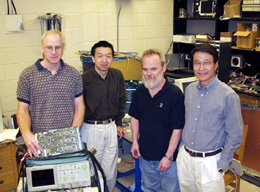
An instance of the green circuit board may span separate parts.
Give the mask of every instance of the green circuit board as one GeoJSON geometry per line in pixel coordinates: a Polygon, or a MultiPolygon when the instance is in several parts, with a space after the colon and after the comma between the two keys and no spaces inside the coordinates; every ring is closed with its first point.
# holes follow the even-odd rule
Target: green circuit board
{"type": "Polygon", "coordinates": [[[79,127],[69,127],[71,128],[66,128],[50,130],[45,132],[35,133],[35,138],[38,144],[43,148],[44,152],[39,154],[40,157],[46,157],[59,155],[67,153],[77,152],[82,150],[83,149],[83,145],[81,141],[79,130],[79,127]]]}

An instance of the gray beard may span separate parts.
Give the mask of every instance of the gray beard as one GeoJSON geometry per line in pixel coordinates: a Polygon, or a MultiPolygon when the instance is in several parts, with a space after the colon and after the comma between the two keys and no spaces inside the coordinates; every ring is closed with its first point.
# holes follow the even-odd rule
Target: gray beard
{"type": "Polygon", "coordinates": [[[151,89],[157,86],[162,81],[163,77],[163,72],[159,77],[154,80],[156,81],[151,82],[150,83],[147,79],[143,74],[142,77],[144,85],[147,89],[151,89]]]}

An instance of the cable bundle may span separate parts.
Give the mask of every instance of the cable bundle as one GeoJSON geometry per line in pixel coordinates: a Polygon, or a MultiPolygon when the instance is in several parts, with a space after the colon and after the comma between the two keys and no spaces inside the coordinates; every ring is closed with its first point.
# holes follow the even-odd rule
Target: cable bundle
{"type": "MultiPolygon", "coordinates": [[[[11,0],[12,7],[15,14],[16,16],[17,14],[16,8],[13,1],[14,0],[11,0]]],[[[7,0],[7,11],[9,16],[10,14],[10,9],[9,6],[10,8],[9,1],[9,0],[7,0]]]]}
{"type": "Polygon", "coordinates": [[[47,13],[46,15],[40,16],[38,18],[40,21],[41,27],[41,31],[42,35],[45,31],[48,31],[52,29],[58,30],[61,31],[62,29],[62,17],[60,15],[56,14],[52,15],[51,13],[47,13]]]}

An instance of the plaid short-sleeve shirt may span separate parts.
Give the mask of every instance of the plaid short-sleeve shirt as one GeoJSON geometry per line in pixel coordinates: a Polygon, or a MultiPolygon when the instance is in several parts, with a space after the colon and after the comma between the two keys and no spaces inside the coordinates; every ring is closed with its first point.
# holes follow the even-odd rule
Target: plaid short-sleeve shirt
{"type": "Polygon", "coordinates": [[[83,90],[82,79],[80,74],[75,68],[70,66],[66,64],[61,59],[61,65],[54,76],[50,71],[43,67],[40,63],[43,59],[39,59],[35,64],[25,69],[21,74],[18,82],[17,97],[18,101],[24,102],[30,105],[30,112],[32,123],[32,128],[34,133],[45,131],[50,129],[54,129],[68,127],[72,126],[73,118],[75,109],[75,105],[74,103],[75,99],[83,94],[83,90]]]}

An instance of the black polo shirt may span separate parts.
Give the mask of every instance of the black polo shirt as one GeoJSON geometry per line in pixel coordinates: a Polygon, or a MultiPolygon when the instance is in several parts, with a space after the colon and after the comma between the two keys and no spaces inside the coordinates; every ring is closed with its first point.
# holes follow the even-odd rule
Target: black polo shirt
{"type": "MultiPolygon", "coordinates": [[[[139,135],[140,133],[139,142],[140,152],[143,158],[147,160],[160,161],[167,151],[172,132],[175,129],[183,129],[184,125],[184,117],[185,113],[184,102],[184,96],[180,89],[176,86],[171,84],[166,80],[166,81],[162,89],[152,98],[147,88],[143,84],[135,91],[130,108],[129,112],[130,116],[136,118],[139,122],[139,135]]],[[[176,150],[174,154],[174,161],[177,156],[178,150],[176,150]]]]}

